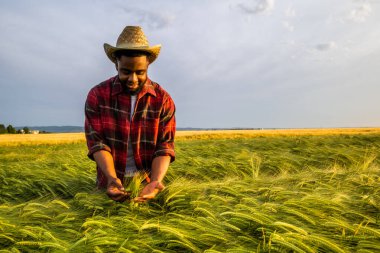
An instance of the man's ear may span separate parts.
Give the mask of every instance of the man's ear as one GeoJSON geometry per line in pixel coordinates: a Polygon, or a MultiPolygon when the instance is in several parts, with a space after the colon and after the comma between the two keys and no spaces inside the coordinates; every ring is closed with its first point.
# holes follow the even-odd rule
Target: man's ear
{"type": "Polygon", "coordinates": [[[118,61],[116,59],[115,64],[115,68],[118,72],[118,61]]]}
{"type": "Polygon", "coordinates": [[[151,63],[149,59],[149,57],[147,57],[148,67],[151,63]]]}

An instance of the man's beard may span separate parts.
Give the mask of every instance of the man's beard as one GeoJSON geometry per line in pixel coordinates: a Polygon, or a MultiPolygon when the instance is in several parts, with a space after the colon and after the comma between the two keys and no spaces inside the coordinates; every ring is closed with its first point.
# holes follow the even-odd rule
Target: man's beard
{"type": "Polygon", "coordinates": [[[143,87],[145,83],[146,82],[139,84],[138,83],[138,88],[133,90],[132,91],[129,87],[128,89],[128,86],[126,82],[124,84],[125,90],[127,93],[128,94],[134,96],[132,95],[137,95],[141,90],[143,87]]]}
{"type": "Polygon", "coordinates": [[[133,95],[131,96],[136,95],[141,91],[141,90],[143,86],[143,83],[141,86],[140,84],[138,88],[134,90],[130,90],[129,88],[126,89],[128,94],[133,95]]]}

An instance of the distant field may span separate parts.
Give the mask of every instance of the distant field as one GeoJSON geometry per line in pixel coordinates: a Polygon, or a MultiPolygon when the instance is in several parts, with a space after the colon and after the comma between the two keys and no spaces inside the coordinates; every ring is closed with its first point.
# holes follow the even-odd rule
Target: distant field
{"type": "MultiPolygon", "coordinates": [[[[326,135],[369,134],[375,134],[380,133],[380,128],[334,128],[332,129],[306,129],[262,130],[229,130],[185,131],[177,131],[176,135],[176,139],[180,140],[187,139],[206,139],[213,138],[211,139],[226,138],[247,138],[261,136],[291,136],[314,135],[326,135]]],[[[49,144],[72,143],[81,142],[85,140],[85,136],[84,133],[54,133],[50,134],[28,134],[0,135],[0,145],[10,146],[24,144],[49,144]]]]}
{"type": "Polygon", "coordinates": [[[330,129],[287,129],[265,130],[267,129],[259,130],[218,130],[196,131],[177,131],[176,136],[179,139],[199,139],[216,138],[214,139],[223,138],[246,138],[262,136],[293,136],[316,135],[336,135],[369,134],[376,134],[380,133],[380,128],[332,128],[330,129]]]}
{"type": "Polygon", "coordinates": [[[310,130],[274,130],[203,132],[178,132],[176,146],[176,161],[172,163],[164,182],[167,187],[156,199],[144,204],[130,202],[118,203],[112,201],[102,191],[95,189],[95,163],[86,157],[87,151],[83,134],[12,135],[0,136],[0,214],[0,253],[29,252],[97,252],[147,252],[186,252],[207,253],[292,252],[307,253],[334,252],[343,253],[348,252],[375,253],[380,251],[380,129],[356,129],[310,130]]]}
{"type": "Polygon", "coordinates": [[[52,144],[69,143],[82,142],[86,139],[84,133],[53,133],[51,134],[6,134],[0,135],[0,145],[10,146],[24,144],[52,144]]]}

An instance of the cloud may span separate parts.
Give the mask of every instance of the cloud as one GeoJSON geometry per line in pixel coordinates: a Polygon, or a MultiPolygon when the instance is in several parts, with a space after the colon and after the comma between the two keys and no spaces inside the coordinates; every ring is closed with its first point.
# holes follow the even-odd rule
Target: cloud
{"type": "Polygon", "coordinates": [[[333,41],[329,41],[331,42],[318,44],[315,46],[315,50],[316,49],[320,51],[326,51],[336,48],[336,43],[333,41]]]}
{"type": "Polygon", "coordinates": [[[285,11],[285,16],[288,17],[294,17],[296,16],[296,12],[294,8],[292,7],[288,7],[285,11]]]}
{"type": "Polygon", "coordinates": [[[367,17],[369,17],[372,11],[372,8],[370,4],[368,3],[363,3],[363,4],[359,6],[352,10],[351,11],[348,16],[348,19],[359,23],[365,22],[367,17]]]}
{"type": "Polygon", "coordinates": [[[175,17],[171,14],[158,12],[142,10],[143,9],[130,9],[124,8],[124,11],[129,14],[131,14],[135,16],[137,20],[136,21],[140,24],[144,24],[149,28],[154,30],[157,29],[161,29],[167,27],[174,21],[175,17]]]}
{"type": "Polygon", "coordinates": [[[248,14],[252,14],[267,13],[274,9],[274,0],[255,0],[253,4],[241,3],[236,6],[244,13],[248,14]]]}
{"type": "Polygon", "coordinates": [[[294,26],[292,25],[287,21],[283,21],[282,23],[285,29],[286,29],[291,32],[295,31],[294,30],[294,26]]]}

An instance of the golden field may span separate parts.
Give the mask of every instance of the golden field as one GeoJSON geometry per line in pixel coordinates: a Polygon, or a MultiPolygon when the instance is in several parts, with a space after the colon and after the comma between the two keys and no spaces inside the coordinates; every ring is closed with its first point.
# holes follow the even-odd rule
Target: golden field
{"type": "MultiPolygon", "coordinates": [[[[376,134],[380,133],[380,128],[333,128],[327,129],[322,128],[318,129],[278,129],[272,130],[268,129],[258,130],[212,130],[190,131],[177,131],[176,136],[176,140],[197,139],[208,139],[231,138],[245,138],[265,136],[292,136],[315,135],[336,135],[369,134],[376,134]]],[[[50,134],[8,134],[0,135],[0,145],[4,146],[8,146],[34,144],[49,144],[74,143],[85,141],[85,133],[52,133],[50,134]]]]}
{"type": "Polygon", "coordinates": [[[273,129],[251,130],[213,130],[191,131],[177,131],[176,135],[177,139],[205,139],[209,138],[213,139],[224,138],[247,138],[254,137],[277,136],[294,136],[317,135],[345,135],[368,134],[376,134],[380,133],[380,128],[319,128],[313,129],[273,129]]]}

